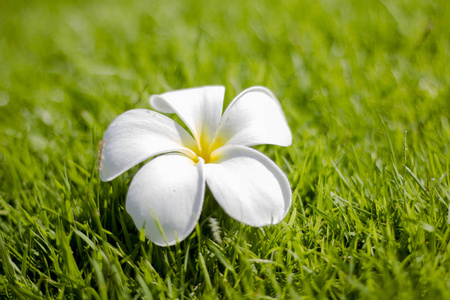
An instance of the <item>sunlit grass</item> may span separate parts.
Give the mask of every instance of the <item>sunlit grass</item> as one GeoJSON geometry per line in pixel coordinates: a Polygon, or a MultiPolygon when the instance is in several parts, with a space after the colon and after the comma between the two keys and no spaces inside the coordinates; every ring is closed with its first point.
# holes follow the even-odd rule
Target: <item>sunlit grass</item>
{"type": "Polygon", "coordinates": [[[273,298],[450,299],[449,251],[450,161],[450,72],[450,10],[446,1],[170,1],[5,1],[0,2],[0,261],[0,296],[15,299],[71,299],[250,298],[273,298]],[[137,230],[124,208],[126,191],[137,167],[111,182],[101,183],[97,171],[98,144],[109,123],[119,114],[131,108],[148,108],[148,96],[168,90],[212,84],[225,84],[227,104],[240,90],[253,85],[267,86],[277,95],[286,113],[295,140],[291,147],[258,146],[282,167],[288,176],[293,190],[293,207],[280,225],[255,229],[238,223],[222,212],[209,193],[196,231],[179,245],[163,249],[146,240],[137,230]],[[211,227],[211,218],[217,220],[221,233],[211,227]]]}

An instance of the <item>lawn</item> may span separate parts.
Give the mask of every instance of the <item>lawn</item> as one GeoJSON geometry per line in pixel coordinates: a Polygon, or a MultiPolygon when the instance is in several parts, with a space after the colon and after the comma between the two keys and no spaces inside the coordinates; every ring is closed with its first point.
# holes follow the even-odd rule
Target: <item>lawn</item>
{"type": "Polygon", "coordinates": [[[331,299],[450,299],[450,5],[447,0],[359,1],[306,0],[254,1],[118,1],[37,1],[1,0],[0,11],[0,298],[21,299],[331,299]],[[247,226],[232,219],[220,208],[209,191],[195,232],[173,247],[159,247],[138,231],[124,207],[128,187],[139,166],[108,182],[101,182],[97,168],[99,144],[109,124],[120,114],[134,108],[149,108],[148,96],[177,89],[214,84],[226,86],[225,106],[243,89],[257,85],[269,87],[281,102],[293,135],[293,145],[285,147],[263,145],[255,147],[275,161],[288,176],[293,194],[291,210],[280,224],[259,228],[247,226]]]}

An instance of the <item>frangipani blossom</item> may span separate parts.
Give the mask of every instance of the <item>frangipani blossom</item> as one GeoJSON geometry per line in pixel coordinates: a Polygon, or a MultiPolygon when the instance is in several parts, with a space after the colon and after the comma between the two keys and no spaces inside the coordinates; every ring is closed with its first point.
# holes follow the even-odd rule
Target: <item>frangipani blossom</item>
{"type": "Polygon", "coordinates": [[[249,146],[268,144],[291,146],[292,135],[279,102],[269,89],[262,87],[252,87],[241,92],[230,104],[222,116],[222,111],[225,88],[221,86],[207,86],[169,92],[150,97],[150,105],[162,113],[144,109],[134,109],[121,114],[110,124],[103,138],[104,146],[102,151],[100,177],[104,181],[109,181],[136,165],[151,158],[135,175],[129,187],[125,207],[139,229],[145,228],[145,235],[157,245],[168,246],[184,239],[193,231],[201,213],[206,185],[226,213],[242,223],[253,226],[264,226],[280,222],[285,216],[291,205],[292,192],[287,177],[276,164],[263,154],[249,146]],[[177,114],[189,128],[190,133],[174,121],[160,113],[177,114]]]}

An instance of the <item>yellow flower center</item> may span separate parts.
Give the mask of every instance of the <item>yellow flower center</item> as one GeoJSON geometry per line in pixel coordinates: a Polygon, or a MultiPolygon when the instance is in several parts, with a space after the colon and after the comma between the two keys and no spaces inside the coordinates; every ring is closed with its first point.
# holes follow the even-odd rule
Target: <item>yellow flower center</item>
{"type": "Polygon", "coordinates": [[[196,149],[191,149],[195,153],[197,157],[193,158],[192,158],[195,163],[198,163],[200,156],[204,161],[206,163],[213,163],[218,160],[219,157],[216,155],[211,155],[214,151],[223,145],[220,138],[216,137],[216,139],[215,137],[211,143],[209,140],[208,135],[204,134],[202,134],[197,141],[197,145],[196,149]]]}

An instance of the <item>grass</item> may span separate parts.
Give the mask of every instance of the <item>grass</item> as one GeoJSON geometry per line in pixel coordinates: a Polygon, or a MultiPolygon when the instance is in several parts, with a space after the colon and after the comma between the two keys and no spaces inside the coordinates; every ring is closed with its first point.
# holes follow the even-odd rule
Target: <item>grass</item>
{"type": "Polygon", "coordinates": [[[15,299],[212,299],[216,298],[279,299],[450,299],[450,173],[450,55],[450,10],[447,1],[412,0],[396,1],[185,1],[22,1],[4,0],[0,4],[0,261],[0,297],[15,299]],[[288,175],[293,191],[293,206],[284,221],[276,226],[253,228],[238,223],[222,212],[209,193],[196,231],[180,244],[167,248],[156,247],[139,233],[124,208],[127,188],[137,167],[109,183],[101,183],[96,169],[98,145],[109,123],[122,112],[137,107],[148,108],[148,95],[180,88],[209,84],[225,84],[227,104],[242,89],[255,85],[266,85],[277,95],[285,111],[294,136],[294,144],[287,148],[267,146],[257,147],[277,162],[288,175]]]}

